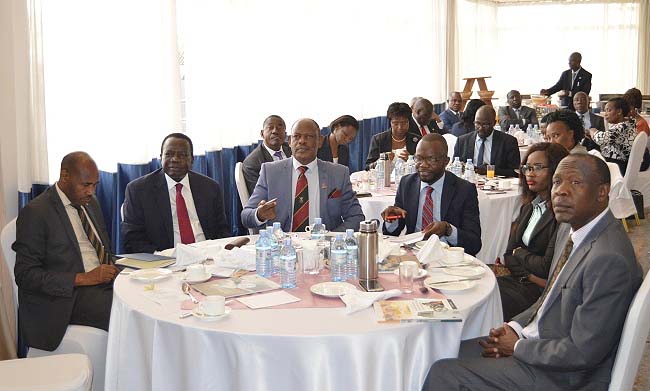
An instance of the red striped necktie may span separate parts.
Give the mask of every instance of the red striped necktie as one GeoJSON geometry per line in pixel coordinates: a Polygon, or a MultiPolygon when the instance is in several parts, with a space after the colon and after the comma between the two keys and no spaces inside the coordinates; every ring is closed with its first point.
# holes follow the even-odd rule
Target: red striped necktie
{"type": "Polygon", "coordinates": [[[175,185],[176,189],[176,209],[179,229],[180,233],[181,241],[184,244],[190,244],[195,242],[194,234],[191,225],[187,208],[182,192],[183,185],[180,182],[175,185]]]}
{"type": "Polygon", "coordinates": [[[431,186],[427,186],[426,189],[427,191],[422,211],[422,225],[421,229],[424,229],[430,225],[434,221],[433,212],[433,201],[431,195],[433,189],[431,186]]]}
{"type": "Polygon", "coordinates": [[[427,133],[425,126],[422,125],[420,128],[422,136],[425,136],[427,133]]]}
{"type": "Polygon", "coordinates": [[[309,168],[305,166],[301,166],[297,169],[300,171],[297,182],[296,187],[294,202],[293,215],[292,232],[304,232],[305,228],[309,223],[309,205],[308,182],[304,172],[309,168]]]}
{"type": "Polygon", "coordinates": [[[102,244],[99,238],[91,226],[91,222],[84,211],[84,206],[71,204],[77,211],[83,228],[89,241],[95,250],[97,254],[100,264],[112,264],[112,257],[109,250],[102,244]]]}

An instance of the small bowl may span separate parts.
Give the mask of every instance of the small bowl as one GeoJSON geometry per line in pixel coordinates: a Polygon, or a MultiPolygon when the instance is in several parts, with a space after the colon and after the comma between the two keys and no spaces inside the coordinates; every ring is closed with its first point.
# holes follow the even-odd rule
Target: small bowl
{"type": "Polygon", "coordinates": [[[480,98],[491,98],[494,94],[495,91],[478,91],[478,94],[480,98]]]}
{"type": "Polygon", "coordinates": [[[473,91],[461,91],[460,93],[463,100],[469,100],[471,97],[473,93],[473,91]]]}

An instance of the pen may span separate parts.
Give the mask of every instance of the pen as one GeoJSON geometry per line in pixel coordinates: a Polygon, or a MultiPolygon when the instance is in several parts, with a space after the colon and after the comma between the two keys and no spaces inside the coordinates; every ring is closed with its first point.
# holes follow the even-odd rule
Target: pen
{"type": "Polygon", "coordinates": [[[402,216],[400,215],[388,215],[390,216],[386,216],[385,219],[387,221],[396,220],[402,218],[402,216]]]}

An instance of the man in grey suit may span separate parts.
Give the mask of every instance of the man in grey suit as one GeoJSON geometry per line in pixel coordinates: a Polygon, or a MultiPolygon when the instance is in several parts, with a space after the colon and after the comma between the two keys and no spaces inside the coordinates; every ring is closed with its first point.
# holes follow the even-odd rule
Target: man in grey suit
{"type": "Polygon", "coordinates": [[[90,156],[83,152],[74,152],[64,157],[62,161],[59,180],[45,192],[37,197],[21,210],[16,223],[16,240],[12,247],[16,253],[15,279],[18,286],[20,331],[21,335],[28,346],[49,351],[55,350],[61,342],[69,324],[84,325],[108,330],[108,326],[113,293],[112,282],[119,271],[114,265],[110,251],[110,242],[99,205],[94,195],[99,179],[97,166],[90,156]]]}
{"type": "Polygon", "coordinates": [[[607,165],[599,158],[586,154],[576,154],[563,158],[553,176],[552,199],[556,220],[561,223],[555,244],[552,271],[543,294],[534,305],[499,328],[491,330],[487,338],[462,342],[458,359],[441,360],[432,365],[424,389],[435,390],[607,390],[614,360],[628,308],[642,280],[642,273],[629,238],[608,208],[610,177],[607,165]]]}
{"type": "Polygon", "coordinates": [[[502,131],[507,132],[510,125],[518,125],[522,130],[526,130],[526,128],[529,124],[538,125],[538,120],[534,109],[526,106],[522,106],[522,101],[521,94],[516,90],[511,90],[507,95],[508,106],[500,107],[498,112],[499,122],[502,131]]]}
{"type": "Polygon", "coordinates": [[[313,119],[301,119],[294,124],[291,137],[292,158],[263,164],[257,184],[248,202],[241,214],[243,225],[248,228],[260,228],[273,222],[280,222],[285,232],[303,232],[306,226],[313,223],[316,217],[320,217],[330,231],[343,231],[349,228],[357,230],[360,222],[365,219],[360,206],[353,192],[347,167],[320,160],[316,158],[320,137],[320,127],[313,119]]]}

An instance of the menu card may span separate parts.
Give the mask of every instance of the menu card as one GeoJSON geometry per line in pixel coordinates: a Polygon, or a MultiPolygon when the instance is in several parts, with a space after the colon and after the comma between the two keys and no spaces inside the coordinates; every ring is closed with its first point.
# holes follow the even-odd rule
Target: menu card
{"type": "Polygon", "coordinates": [[[451,322],[461,322],[462,320],[459,313],[448,299],[414,299],[410,300],[378,301],[373,304],[374,310],[377,317],[377,321],[381,323],[410,322],[428,322],[432,321],[451,322]]]}
{"type": "Polygon", "coordinates": [[[278,289],[280,288],[280,285],[270,280],[255,274],[251,274],[240,277],[236,277],[225,279],[210,281],[198,284],[193,284],[192,287],[204,295],[219,295],[228,298],[241,296],[278,289]]]}

